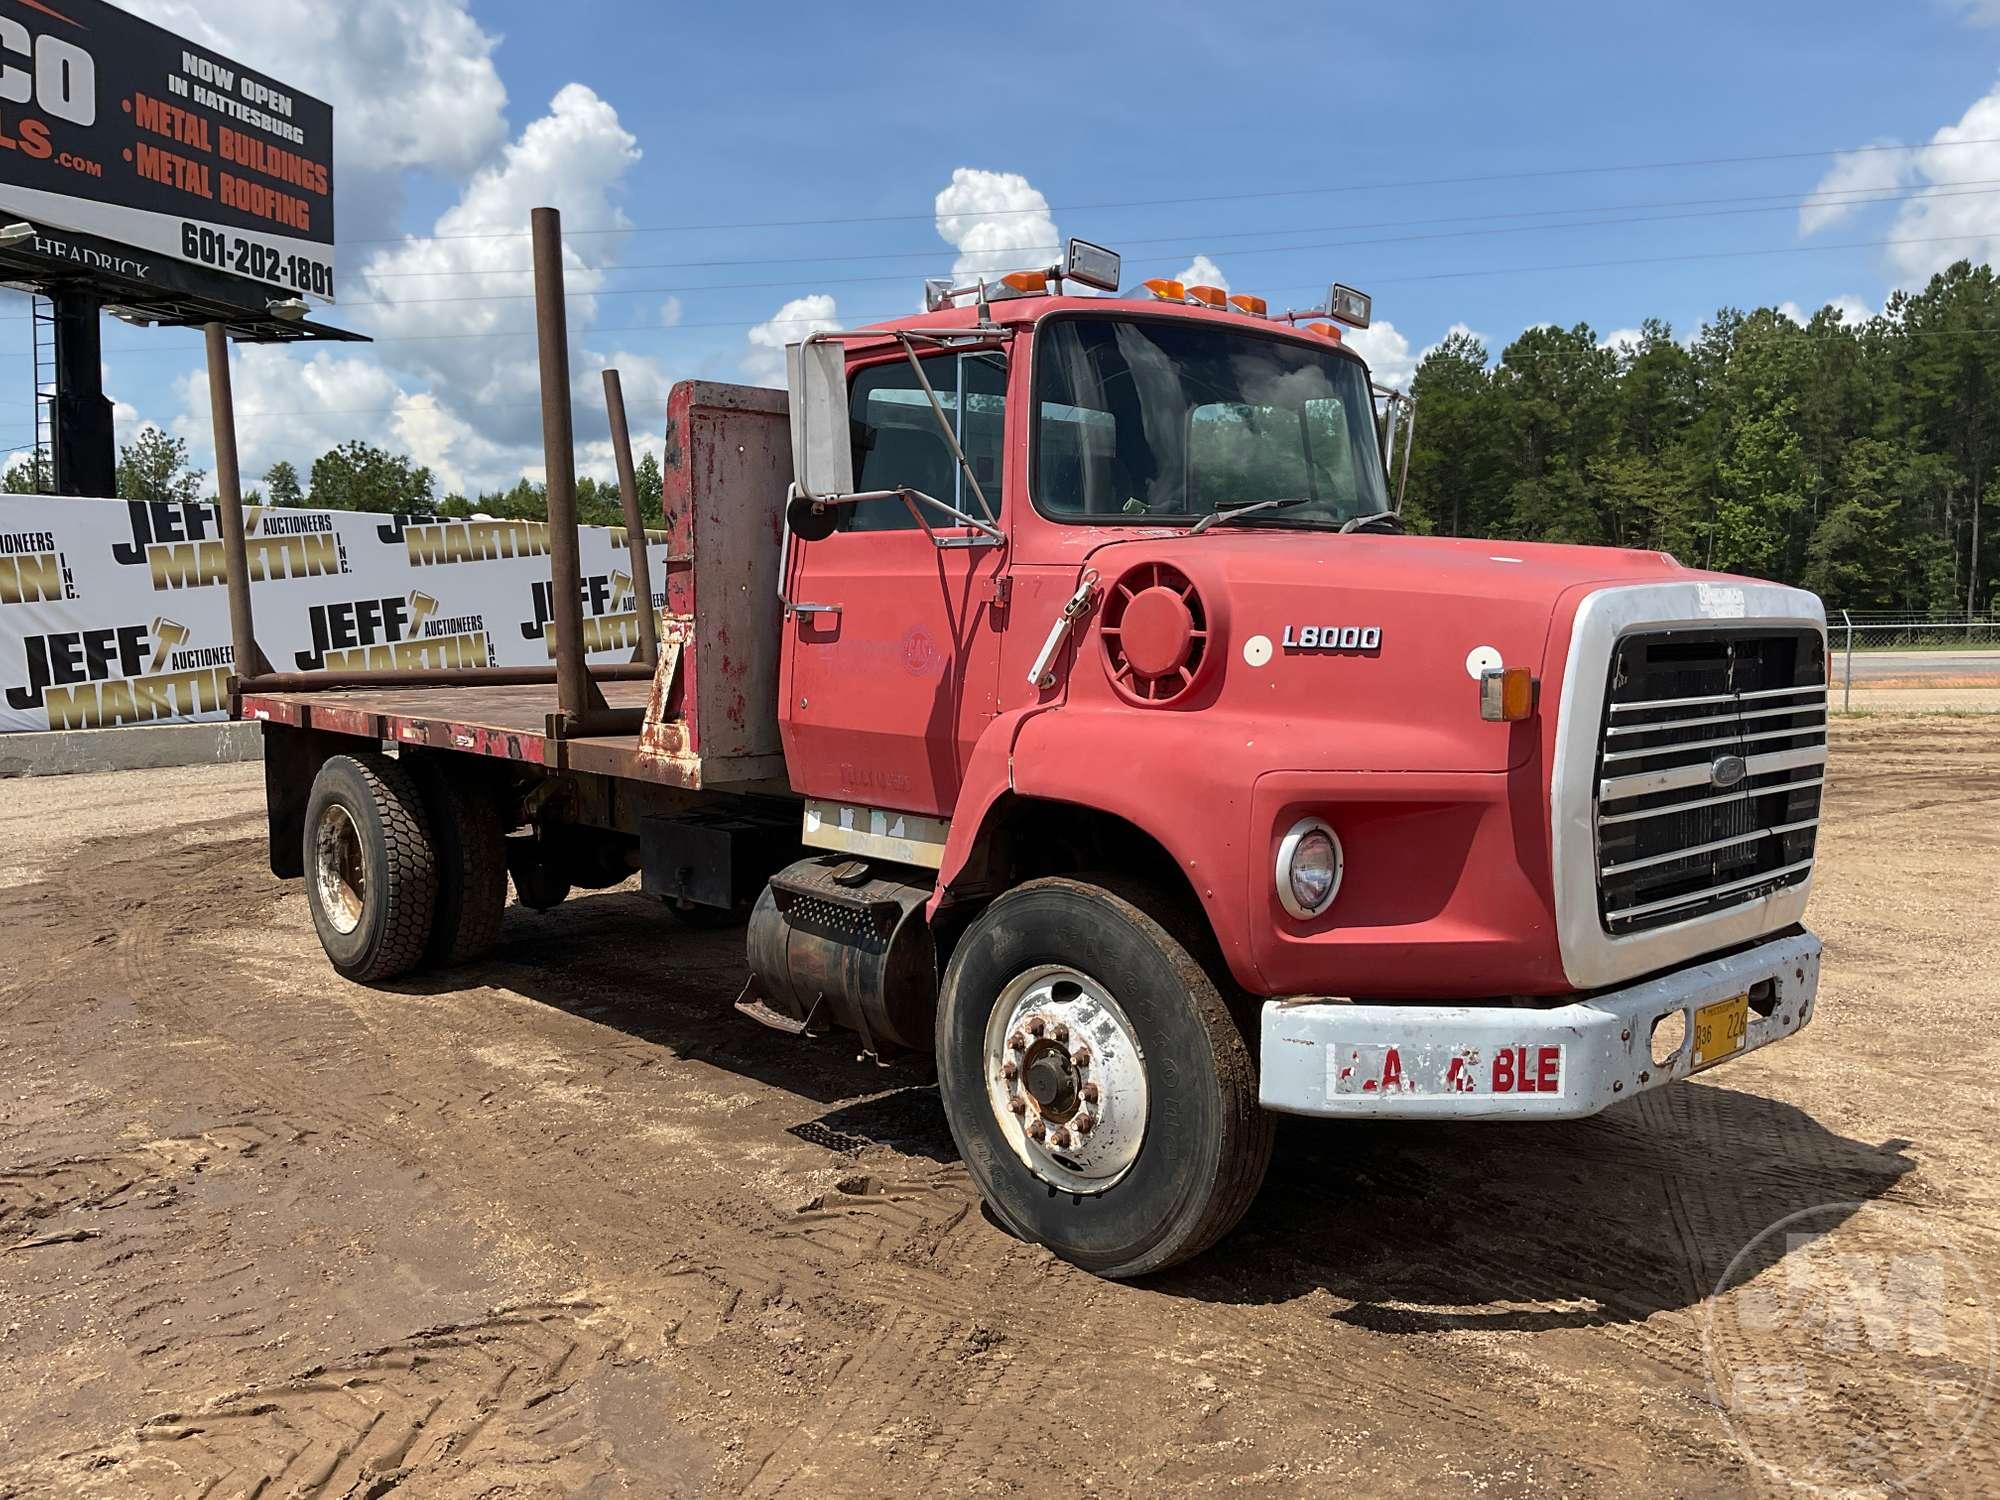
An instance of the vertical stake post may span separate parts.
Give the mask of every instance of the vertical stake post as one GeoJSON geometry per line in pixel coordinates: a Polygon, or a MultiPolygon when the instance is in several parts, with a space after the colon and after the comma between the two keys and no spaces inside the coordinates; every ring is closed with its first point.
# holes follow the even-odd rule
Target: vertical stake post
{"type": "Polygon", "coordinates": [[[653,665],[659,664],[657,621],[653,605],[645,520],[640,507],[627,417],[619,370],[607,367],[602,373],[611,438],[615,457],[628,542],[632,580],[637,603],[639,644],[636,660],[653,665]]]}
{"type": "Polygon", "coordinates": [[[560,215],[553,207],[537,207],[531,212],[533,273],[540,377],[551,570],[551,609],[557,672],[558,732],[565,736],[577,733],[604,702],[588,673],[584,647],[571,402],[560,215]]]}
{"type": "Polygon", "coordinates": [[[217,504],[223,540],[234,671],[238,678],[254,677],[267,670],[255,642],[243,514],[227,333],[221,322],[209,322],[204,328],[217,482],[217,504]]]}

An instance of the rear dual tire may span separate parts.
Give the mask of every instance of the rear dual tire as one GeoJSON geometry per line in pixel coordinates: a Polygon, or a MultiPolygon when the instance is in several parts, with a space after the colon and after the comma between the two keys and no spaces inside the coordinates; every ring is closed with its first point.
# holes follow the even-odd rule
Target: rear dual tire
{"type": "Polygon", "coordinates": [[[421,796],[407,768],[379,754],[330,756],[316,776],[307,807],[304,854],[308,899],[314,925],[324,951],[337,972],[356,982],[377,982],[409,972],[424,961],[432,933],[438,890],[438,863],[421,796]]]}
{"type": "Polygon", "coordinates": [[[504,907],[507,873],[497,804],[477,785],[455,780],[447,766],[422,758],[406,762],[375,753],[330,756],[317,774],[308,803],[303,851],[308,901],[316,933],[335,971],[359,983],[383,982],[428,967],[467,963],[489,951],[497,940],[504,907]]]}
{"type": "Polygon", "coordinates": [[[941,1094],[960,1153],[993,1214],[1009,1230],[1100,1276],[1127,1279],[1163,1269],[1200,1254],[1235,1226],[1255,1197],[1269,1162],[1273,1126],[1258,1104],[1255,1062],[1209,968],[1172,933],[1206,931],[1160,892],[1113,878],[1035,880],[997,898],[958,941],[944,981],[936,1031],[941,1094]]]}

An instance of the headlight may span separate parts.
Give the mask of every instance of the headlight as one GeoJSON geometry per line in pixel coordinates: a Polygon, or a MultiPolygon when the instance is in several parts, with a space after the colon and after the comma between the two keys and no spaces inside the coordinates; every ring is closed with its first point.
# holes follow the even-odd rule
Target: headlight
{"type": "Polygon", "coordinates": [[[1309,920],[1322,914],[1331,904],[1339,888],[1343,871],[1343,854],[1339,840],[1327,823],[1315,817],[1298,821],[1284,836],[1278,848],[1275,873],[1277,894],[1286,911],[1299,920],[1309,920]]]}

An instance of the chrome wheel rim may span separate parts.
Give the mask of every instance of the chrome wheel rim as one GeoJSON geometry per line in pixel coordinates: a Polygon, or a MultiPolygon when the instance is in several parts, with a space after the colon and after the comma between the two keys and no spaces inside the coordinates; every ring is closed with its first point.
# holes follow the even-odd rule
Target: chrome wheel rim
{"type": "Polygon", "coordinates": [[[1145,1134],[1149,1102],[1143,1052],[1131,1021],[1108,990],[1082,971],[1063,965],[1042,965],[1022,973],[1002,989],[991,1012],[985,1038],[986,1086],[994,1118],[1018,1157],[1038,1179],[1064,1192],[1100,1194],[1120,1180],[1135,1163],[1145,1134]]]}
{"type": "Polygon", "coordinates": [[[360,831],[348,811],[338,804],[330,804],[323,810],[314,833],[314,875],[319,907],[327,922],[342,935],[350,934],[359,926],[366,901],[366,872],[360,831]]]}

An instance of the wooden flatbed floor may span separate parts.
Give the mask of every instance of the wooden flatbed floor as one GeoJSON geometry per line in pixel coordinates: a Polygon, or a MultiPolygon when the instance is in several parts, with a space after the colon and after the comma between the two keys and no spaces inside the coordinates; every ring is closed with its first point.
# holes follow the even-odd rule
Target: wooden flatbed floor
{"type": "MultiPolygon", "coordinates": [[[[683,735],[674,743],[675,723],[661,727],[670,733],[657,751],[641,752],[639,735],[630,734],[558,740],[547,735],[547,719],[558,707],[554,684],[427,687],[374,687],[245,694],[240,717],[359,737],[462,752],[558,769],[569,769],[684,786],[697,785],[683,735]]],[[[652,685],[642,680],[599,684],[609,708],[645,708],[652,685]]]]}

